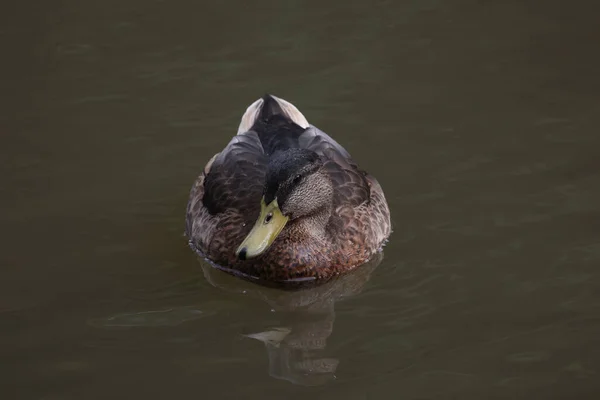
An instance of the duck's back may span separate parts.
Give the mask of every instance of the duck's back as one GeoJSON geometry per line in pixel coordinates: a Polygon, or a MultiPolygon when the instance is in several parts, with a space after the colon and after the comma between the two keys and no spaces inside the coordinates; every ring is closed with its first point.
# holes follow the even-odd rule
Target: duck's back
{"type": "Polygon", "coordinates": [[[370,200],[370,184],[369,179],[376,180],[360,169],[346,149],[324,132],[314,126],[309,124],[297,108],[284,100],[267,95],[263,100],[262,107],[253,125],[251,130],[257,133],[266,155],[269,157],[277,151],[283,151],[289,148],[300,148],[313,151],[323,160],[325,169],[330,177],[334,188],[334,208],[344,205],[357,206],[370,200]]]}

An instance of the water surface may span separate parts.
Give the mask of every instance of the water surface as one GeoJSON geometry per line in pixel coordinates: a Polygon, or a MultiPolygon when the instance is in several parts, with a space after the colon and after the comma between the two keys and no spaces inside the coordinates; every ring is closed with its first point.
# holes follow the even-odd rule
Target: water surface
{"type": "Polygon", "coordinates": [[[0,396],[4,399],[184,398],[469,399],[496,398],[555,399],[596,398],[600,388],[600,99],[598,5],[592,1],[377,1],[373,2],[113,1],[66,0],[59,2],[21,2],[2,7],[0,28],[2,47],[0,111],[0,396]],[[336,138],[385,187],[395,228],[382,260],[322,289],[294,294],[262,289],[206,268],[187,247],[183,232],[185,204],[192,183],[206,161],[229,141],[246,106],[267,91],[294,102],[311,122],[336,138]]]}

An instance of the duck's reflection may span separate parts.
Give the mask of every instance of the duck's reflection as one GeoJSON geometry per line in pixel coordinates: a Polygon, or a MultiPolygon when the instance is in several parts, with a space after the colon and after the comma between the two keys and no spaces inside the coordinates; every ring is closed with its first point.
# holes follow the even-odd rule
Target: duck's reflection
{"type": "Polygon", "coordinates": [[[205,277],[213,286],[229,291],[242,292],[263,299],[273,310],[279,314],[280,326],[268,327],[264,330],[245,334],[246,337],[258,340],[265,344],[269,363],[269,374],[274,378],[287,380],[295,384],[304,385],[320,385],[334,379],[339,360],[329,355],[326,349],[327,340],[332,333],[335,319],[335,302],[360,293],[374,270],[382,262],[383,254],[379,253],[372,260],[353,271],[319,286],[309,287],[294,291],[274,289],[257,285],[251,285],[218,270],[203,262],[202,265],[205,277]]]}

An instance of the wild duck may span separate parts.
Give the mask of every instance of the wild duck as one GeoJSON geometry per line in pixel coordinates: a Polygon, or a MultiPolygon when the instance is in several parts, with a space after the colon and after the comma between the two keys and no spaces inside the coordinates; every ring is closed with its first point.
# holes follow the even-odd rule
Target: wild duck
{"type": "Polygon", "coordinates": [[[351,270],[364,263],[381,250],[391,231],[390,212],[381,186],[373,176],[360,169],[345,149],[328,135],[309,123],[302,113],[291,103],[271,95],[266,95],[249,106],[242,117],[237,134],[222,151],[212,157],[192,187],[186,213],[186,233],[191,247],[214,265],[233,274],[274,282],[294,281],[307,279],[324,280],[351,270]]]}

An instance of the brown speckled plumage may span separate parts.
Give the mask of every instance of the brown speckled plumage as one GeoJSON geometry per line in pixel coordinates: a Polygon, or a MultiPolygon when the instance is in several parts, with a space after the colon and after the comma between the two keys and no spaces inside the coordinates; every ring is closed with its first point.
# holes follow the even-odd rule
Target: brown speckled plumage
{"type": "Polygon", "coordinates": [[[326,279],[352,269],[365,262],[381,249],[391,232],[390,214],[382,188],[374,177],[359,169],[346,150],[326,134],[308,123],[302,114],[291,104],[273,96],[266,96],[251,105],[243,116],[238,133],[223,150],[210,160],[192,187],[186,213],[186,234],[193,249],[216,265],[235,273],[274,282],[305,278],[326,279]],[[313,234],[311,217],[291,219],[266,252],[252,259],[240,260],[234,253],[250,231],[260,213],[260,202],[265,190],[265,181],[270,160],[276,152],[294,148],[307,149],[317,154],[322,165],[318,172],[330,180],[333,192],[326,216],[324,233],[313,234]]]}

